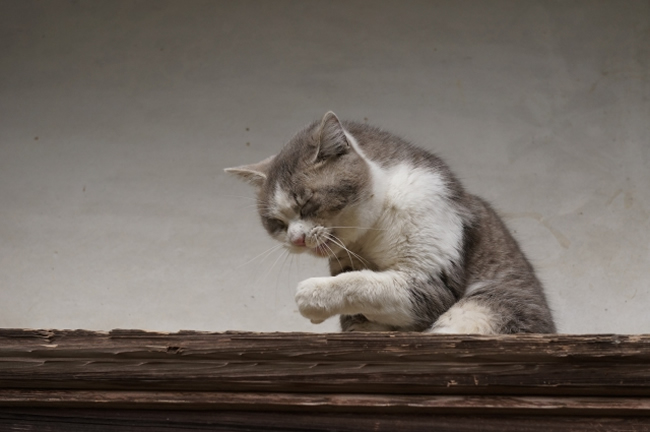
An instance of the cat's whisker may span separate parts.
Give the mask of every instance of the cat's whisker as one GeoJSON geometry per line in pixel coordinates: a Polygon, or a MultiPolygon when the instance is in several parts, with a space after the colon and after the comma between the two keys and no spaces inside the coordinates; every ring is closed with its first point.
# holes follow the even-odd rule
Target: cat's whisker
{"type": "Polygon", "coordinates": [[[289,269],[287,276],[287,287],[290,287],[292,284],[291,276],[295,273],[291,271],[294,265],[294,261],[296,258],[296,254],[290,254],[289,269]]]}
{"type": "Polygon", "coordinates": [[[220,194],[219,197],[236,198],[251,200],[255,201],[259,203],[263,201],[259,198],[247,196],[233,195],[224,195],[220,194]]]}
{"type": "MultiPolygon", "coordinates": [[[[277,298],[278,288],[280,284],[281,276],[285,267],[287,263],[287,259],[288,259],[290,255],[293,256],[293,254],[290,254],[286,249],[284,255],[283,253],[284,258],[282,262],[281,266],[278,272],[276,280],[275,296],[274,299],[276,307],[277,305],[277,298]]],[[[290,264],[289,266],[289,274],[291,269],[290,264]]]]}
{"type": "MultiPolygon", "coordinates": [[[[326,233],[326,238],[333,243],[337,245],[346,251],[347,254],[350,261],[350,263],[354,271],[354,263],[351,255],[349,250],[337,239],[335,240],[336,237],[333,234],[329,233],[327,235],[326,233]]],[[[342,266],[339,260],[339,267],[343,267],[342,266]]],[[[329,250],[331,250],[331,248],[326,244],[329,250]]],[[[337,260],[338,262],[338,257],[337,260]]]]}
{"type": "Polygon", "coordinates": [[[248,196],[235,195],[227,194],[220,194],[217,196],[223,197],[240,198],[255,200],[256,198],[248,196]]]}
{"type": "Polygon", "coordinates": [[[384,231],[388,231],[388,229],[384,229],[368,227],[354,226],[330,226],[327,228],[336,229],[360,229],[369,230],[384,231]]]}
{"type": "Polygon", "coordinates": [[[258,210],[259,211],[266,213],[273,213],[274,209],[273,207],[269,206],[262,206],[258,204],[247,204],[245,208],[254,208],[258,210]]]}
{"type": "Polygon", "coordinates": [[[347,252],[351,254],[364,264],[365,266],[369,266],[369,262],[364,258],[363,257],[347,248],[339,238],[332,234],[332,237],[338,242],[339,246],[340,246],[346,250],[347,252]]]}
{"type": "Polygon", "coordinates": [[[276,259],[270,267],[265,273],[262,278],[262,279],[266,279],[269,275],[278,262],[283,256],[286,257],[289,252],[286,248],[276,259]]]}
{"type": "Polygon", "coordinates": [[[283,246],[284,245],[280,244],[272,247],[266,250],[258,255],[254,257],[237,267],[237,269],[239,269],[244,266],[263,256],[264,256],[261,261],[264,261],[270,254],[279,249],[283,247],[283,246]]]}
{"type": "Polygon", "coordinates": [[[336,260],[338,264],[341,269],[343,268],[343,266],[333,250],[329,245],[325,245],[327,249],[328,256],[330,255],[334,257],[336,260]]]}
{"type": "Polygon", "coordinates": [[[268,212],[272,212],[273,208],[270,206],[266,205],[262,205],[262,204],[261,200],[256,203],[252,203],[248,202],[241,208],[246,209],[248,209],[253,208],[261,211],[268,212]]]}
{"type": "Polygon", "coordinates": [[[339,267],[343,267],[339,259],[331,248],[327,243],[328,238],[325,236],[326,239],[325,242],[321,242],[321,236],[320,233],[317,237],[317,239],[321,245],[325,246],[326,250],[325,250],[330,260],[332,255],[335,258],[339,265],[339,267]]]}
{"type": "Polygon", "coordinates": [[[352,256],[353,256],[359,260],[363,265],[368,266],[369,266],[369,262],[365,259],[359,255],[347,248],[344,244],[339,238],[334,235],[330,233],[326,234],[330,240],[334,243],[340,247],[345,250],[349,257],[352,265],[353,265],[353,263],[352,256]]]}

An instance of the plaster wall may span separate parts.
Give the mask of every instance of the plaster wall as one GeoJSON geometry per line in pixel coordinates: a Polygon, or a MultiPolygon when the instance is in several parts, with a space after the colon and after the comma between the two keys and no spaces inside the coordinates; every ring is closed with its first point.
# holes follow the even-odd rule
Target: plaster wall
{"type": "Polygon", "coordinates": [[[369,121],[443,156],[471,191],[488,199],[498,208],[531,258],[547,288],[560,331],[570,333],[650,333],[650,1],[292,1],[46,1],[0,1],[0,327],[179,330],[336,331],[335,319],[315,327],[299,315],[293,301],[294,286],[303,278],[326,274],[326,263],[309,257],[265,254],[274,244],[259,225],[251,189],[223,173],[225,167],[258,161],[276,152],[298,129],[332,109],[343,118],[369,121]]]}

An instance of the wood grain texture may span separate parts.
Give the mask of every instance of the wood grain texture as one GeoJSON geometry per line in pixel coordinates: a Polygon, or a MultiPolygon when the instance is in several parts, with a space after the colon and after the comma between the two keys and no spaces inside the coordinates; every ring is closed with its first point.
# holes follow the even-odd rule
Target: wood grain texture
{"type": "Polygon", "coordinates": [[[470,411],[474,414],[532,414],[542,412],[549,415],[650,415],[650,398],[617,397],[513,396],[446,396],[338,394],[285,393],[201,392],[153,391],[149,392],[112,390],[89,391],[83,390],[0,390],[0,405],[16,407],[58,407],[127,409],[136,404],[140,409],[247,410],[264,411],[363,412],[439,414],[460,413],[470,411]]]}
{"type": "Polygon", "coordinates": [[[127,432],[234,431],[323,432],[327,431],[354,432],[372,431],[379,432],[417,431],[430,432],[553,432],[557,431],[588,432],[611,432],[650,431],[650,424],[645,417],[553,416],[439,415],[390,415],[379,413],[291,413],[219,411],[146,411],[122,410],[118,411],[86,410],[0,409],[0,431],[94,432],[123,431],[127,432]]]}
{"type": "Polygon", "coordinates": [[[626,395],[650,395],[650,337],[605,335],[585,336],[535,335],[498,336],[494,337],[435,335],[403,333],[327,334],[178,333],[168,334],[127,331],[113,332],[0,330],[0,388],[112,389],[219,391],[238,391],[413,394],[563,394],[599,396],[626,395]]]}
{"type": "Polygon", "coordinates": [[[347,432],[362,432],[366,431],[383,432],[419,431],[426,432],[553,432],[559,431],[586,432],[650,432],[650,424],[645,417],[554,416],[440,415],[390,415],[379,413],[291,413],[219,411],[182,411],[86,410],[0,409],[0,431],[89,432],[140,432],[237,431],[320,432],[330,431],[347,432]]]}
{"type": "Polygon", "coordinates": [[[106,425],[120,426],[120,430],[155,430],[164,426],[165,430],[430,430],[433,423],[437,430],[647,430],[650,423],[650,335],[533,335],[473,336],[433,335],[414,333],[277,334],[180,332],[171,334],[120,330],[108,332],[0,329],[0,430],[20,430],[22,424],[42,430],[109,430],[106,425]]]}

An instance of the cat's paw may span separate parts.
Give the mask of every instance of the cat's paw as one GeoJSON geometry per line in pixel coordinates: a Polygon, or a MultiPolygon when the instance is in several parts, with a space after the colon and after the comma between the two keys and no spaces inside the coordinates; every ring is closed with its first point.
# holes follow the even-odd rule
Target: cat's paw
{"type": "Polygon", "coordinates": [[[298,284],[295,300],[301,314],[315,324],[319,324],[336,313],[333,309],[333,305],[331,293],[331,277],[316,277],[304,280],[298,284]]]}

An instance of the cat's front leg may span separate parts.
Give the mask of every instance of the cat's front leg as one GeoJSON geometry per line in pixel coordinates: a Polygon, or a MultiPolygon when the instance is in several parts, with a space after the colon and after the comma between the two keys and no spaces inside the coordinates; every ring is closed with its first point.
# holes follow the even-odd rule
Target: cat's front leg
{"type": "Polygon", "coordinates": [[[337,290],[333,283],[334,277],[313,277],[305,280],[299,283],[297,289],[295,299],[301,314],[315,324],[321,323],[331,316],[336,315],[342,300],[337,294],[337,290]]]}
{"type": "Polygon", "coordinates": [[[332,316],[341,314],[348,315],[362,314],[370,321],[390,326],[407,329],[422,330],[431,325],[437,316],[454,302],[453,295],[435,281],[404,272],[391,270],[379,272],[362,270],[342,274],[332,277],[311,278],[299,283],[296,295],[296,301],[301,314],[315,323],[319,323],[332,316]],[[423,307],[423,302],[428,304],[423,307]]]}
{"type": "Polygon", "coordinates": [[[296,302],[301,314],[316,324],[320,323],[332,316],[341,314],[350,315],[362,314],[372,321],[392,325],[401,326],[410,324],[414,320],[412,304],[408,287],[408,276],[401,272],[393,271],[376,272],[368,270],[343,273],[333,277],[318,277],[306,279],[298,284],[296,295],[296,302]]]}

